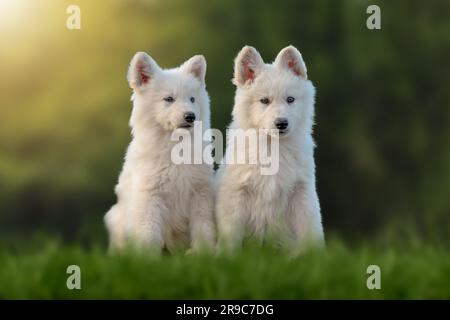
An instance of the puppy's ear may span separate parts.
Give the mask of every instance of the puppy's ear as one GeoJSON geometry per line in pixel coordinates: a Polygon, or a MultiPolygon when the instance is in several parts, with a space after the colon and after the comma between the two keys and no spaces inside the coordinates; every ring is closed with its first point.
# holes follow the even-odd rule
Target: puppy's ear
{"type": "Polygon", "coordinates": [[[239,53],[235,60],[234,73],[233,83],[237,86],[241,86],[252,83],[262,70],[264,63],[258,51],[254,48],[250,46],[245,46],[239,53]]]}
{"type": "Polygon", "coordinates": [[[149,83],[154,76],[156,72],[160,69],[156,62],[147,54],[144,52],[137,52],[131,60],[130,64],[127,77],[130,87],[135,90],[138,91],[145,85],[149,83]]]}
{"type": "Polygon", "coordinates": [[[203,55],[195,55],[181,65],[180,68],[182,71],[188,73],[192,75],[196,78],[202,83],[204,84],[205,82],[206,68],[207,66],[206,61],[203,55]]]}
{"type": "Polygon", "coordinates": [[[281,69],[290,70],[296,75],[301,77],[307,79],[307,69],[301,54],[296,48],[292,46],[288,46],[280,51],[275,60],[275,66],[281,69]]]}

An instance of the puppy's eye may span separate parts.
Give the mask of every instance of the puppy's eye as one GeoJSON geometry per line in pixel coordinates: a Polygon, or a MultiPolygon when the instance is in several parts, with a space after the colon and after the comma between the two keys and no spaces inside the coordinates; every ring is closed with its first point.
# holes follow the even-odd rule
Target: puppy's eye
{"type": "Polygon", "coordinates": [[[171,96],[167,96],[169,97],[165,97],[163,100],[169,103],[172,103],[176,100],[171,96]]]}
{"type": "Polygon", "coordinates": [[[270,102],[269,98],[264,98],[260,100],[261,103],[266,105],[270,104],[270,102]]]}
{"type": "Polygon", "coordinates": [[[292,104],[295,100],[295,98],[290,96],[286,98],[286,100],[288,104],[292,104]]]}
{"type": "Polygon", "coordinates": [[[195,102],[195,98],[193,97],[190,98],[191,103],[194,103],[195,102]]]}

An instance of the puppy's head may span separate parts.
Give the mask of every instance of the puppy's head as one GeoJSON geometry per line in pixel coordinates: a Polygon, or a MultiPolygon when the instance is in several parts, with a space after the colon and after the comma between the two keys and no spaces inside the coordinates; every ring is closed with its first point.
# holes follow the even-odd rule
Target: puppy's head
{"type": "Polygon", "coordinates": [[[203,56],[199,55],[194,56],[177,68],[169,69],[162,69],[150,56],[143,52],[137,52],[129,65],[128,77],[129,85],[134,91],[133,99],[134,103],[133,112],[130,121],[131,126],[135,129],[143,129],[155,126],[171,131],[180,128],[192,128],[195,121],[202,121],[203,125],[209,126],[209,100],[205,85],[206,62],[203,56]]]}
{"type": "Polygon", "coordinates": [[[301,54],[295,47],[289,46],[281,50],[272,64],[265,64],[257,50],[249,46],[245,46],[240,52],[235,60],[234,77],[233,82],[237,87],[233,117],[239,127],[246,129],[252,128],[265,130],[278,129],[281,137],[299,129],[305,132],[309,132],[312,126],[313,108],[315,91],[313,85],[307,78],[307,70],[301,54]]]}

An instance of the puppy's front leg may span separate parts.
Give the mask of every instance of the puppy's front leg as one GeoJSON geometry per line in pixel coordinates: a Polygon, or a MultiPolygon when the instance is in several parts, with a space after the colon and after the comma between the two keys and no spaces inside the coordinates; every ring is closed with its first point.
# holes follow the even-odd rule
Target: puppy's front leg
{"type": "Polygon", "coordinates": [[[303,252],[312,247],[324,247],[325,243],[320,211],[320,207],[316,191],[312,187],[302,183],[298,183],[294,189],[289,200],[288,210],[287,215],[288,223],[294,236],[294,243],[291,243],[292,254],[296,255],[303,252]]]}
{"type": "Polygon", "coordinates": [[[214,202],[212,190],[210,186],[202,186],[197,189],[194,192],[191,204],[190,222],[191,226],[190,228],[191,236],[191,247],[193,251],[198,251],[203,249],[210,250],[214,248],[216,239],[216,234],[214,220],[214,202]]]}
{"type": "Polygon", "coordinates": [[[232,194],[231,192],[223,191],[219,192],[217,196],[216,210],[218,230],[218,248],[220,252],[232,252],[241,247],[242,245],[245,234],[245,229],[248,218],[246,200],[243,194],[232,194]]]}
{"type": "Polygon", "coordinates": [[[160,197],[153,195],[145,191],[135,191],[132,198],[129,209],[129,236],[133,244],[139,249],[150,249],[152,253],[159,254],[161,251],[163,243],[162,239],[161,220],[162,212],[164,209],[164,205],[160,197]]]}

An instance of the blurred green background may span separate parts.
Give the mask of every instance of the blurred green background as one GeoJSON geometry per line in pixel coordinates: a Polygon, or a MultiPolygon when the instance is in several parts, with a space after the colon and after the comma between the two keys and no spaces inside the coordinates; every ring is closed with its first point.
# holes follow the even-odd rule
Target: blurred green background
{"type": "Polygon", "coordinates": [[[317,88],[315,137],[318,147],[316,151],[318,189],[326,232],[336,233],[345,239],[382,237],[387,227],[399,233],[403,225],[413,226],[426,240],[448,235],[450,228],[450,66],[450,1],[437,1],[291,0],[287,1],[225,0],[46,1],[0,0],[0,238],[4,240],[22,238],[38,232],[48,234],[76,243],[107,242],[102,217],[115,200],[113,190],[130,137],[128,123],[131,107],[129,90],[125,77],[129,61],[136,51],[146,51],[163,67],[175,67],[196,53],[204,54],[208,63],[207,86],[212,102],[212,126],[224,130],[229,122],[235,88],[231,85],[233,58],[245,44],[256,46],[267,63],[272,61],[280,49],[292,43],[301,51],[308,67],[309,76],[317,88]],[[366,28],[366,7],[377,3],[381,8],[382,30],[371,31],[366,28]],[[81,7],[81,30],[68,30],[66,8],[71,3],[81,7]]]}

